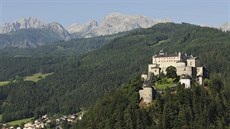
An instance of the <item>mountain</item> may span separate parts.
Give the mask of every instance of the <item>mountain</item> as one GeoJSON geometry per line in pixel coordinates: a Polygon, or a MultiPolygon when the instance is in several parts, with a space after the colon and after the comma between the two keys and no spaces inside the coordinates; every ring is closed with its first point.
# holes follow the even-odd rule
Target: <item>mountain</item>
{"type": "Polygon", "coordinates": [[[153,19],[148,17],[142,16],[131,16],[119,13],[112,13],[107,16],[104,19],[100,25],[94,20],[85,24],[82,25],[76,24],[71,25],[68,30],[71,33],[77,35],[81,34],[80,35],[86,38],[89,37],[99,36],[104,35],[109,35],[127,31],[139,28],[148,28],[158,23],[165,23],[170,21],[171,20],[163,19],[153,19]]]}
{"type": "Polygon", "coordinates": [[[0,34],[3,34],[8,33],[14,31],[16,31],[22,29],[37,28],[43,28],[45,24],[44,22],[37,19],[37,18],[30,17],[28,18],[21,18],[14,22],[4,23],[6,24],[2,27],[0,27],[0,34]]]}
{"type": "Polygon", "coordinates": [[[72,37],[66,29],[60,24],[55,22],[47,24],[35,18],[28,17],[30,18],[22,18],[16,21],[11,23],[7,23],[2,27],[0,29],[0,48],[6,48],[10,47],[21,48],[27,48],[40,46],[60,40],[68,40],[72,39],[72,37]]]}
{"type": "Polygon", "coordinates": [[[227,22],[218,27],[219,28],[223,31],[230,31],[230,23],[227,22]]]}
{"type": "MultiPolygon", "coordinates": [[[[28,82],[14,83],[0,88],[0,113],[3,115],[2,120],[7,121],[27,117],[39,116],[48,113],[50,114],[61,113],[65,114],[77,112],[82,107],[86,107],[96,102],[96,100],[113,89],[116,89],[136,77],[140,77],[141,73],[147,71],[147,66],[151,61],[152,55],[157,53],[162,49],[168,53],[183,52],[188,54],[199,55],[202,64],[212,73],[214,72],[223,75],[221,79],[226,83],[218,82],[209,82],[216,85],[217,88],[227,85],[229,87],[229,81],[226,81],[230,74],[229,70],[230,58],[229,53],[230,49],[229,45],[230,39],[230,35],[217,29],[197,26],[189,24],[181,24],[167,23],[165,24],[158,24],[146,29],[136,29],[129,32],[126,35],[118,37],[109,41],[105,45],[94,51],[91,51],[83,55],[71,57],[60,64],[52,65],[53,69],[54,74],[36,83],[28,82]]],[[[17,61],[10,63],[12,68],[16,68],[17,61]]],[[[46,69],[51,69],[51,65],[47,64],[42,68],[46,69]]],[[[206,110],[212,115],[216,108],[212,110],[206,110]]],[[[217,100],[222,96],[217,95],[213,97],[217,100]]],[[[204,102],[215,104],[212,100],[204,102]]],[[[104,102],[103,104],[107,106],[110,102],[104,102]]],[[[198,106],[199,111],[203,109],[198,106]]],[[[63,41],[63,44],[68,45],[67,43],[63,41]]],[[[4,59],[1,63],[5,63],[4,59]]],[[[0,76],[4,76],[3,72],[0,76]]],[[[119,114],[121,112],[113,112],[119,114]]],[[[110,109],[113,111],[113,108],[107,108],[110,109]]],[[[59,46],[60,50],[63,48],[59,46]]],[[[182,99],[188,97],[181,97],[182,99]]],[[[200,91],[196,94],[199,95],[200,91]]],[[[46,56],[50,56],[48,53],[46,56]]],[[[228,93],[230,90],[226,90],[228,93]]],[[[123,107],[121,110],[124,111],[123,107]]]]}
{"type": "Polygon", "coordinates": [[[98,27],[98,25],[97,21],[93,20],[86,23],[87,24],[79,25],[81,24],[76,24],[76,23],[71,25],[68,29],[68,30],[70,33],[74,33],[75,36],[80,37],[87,37],[87,34],[90,33],[91,30],[98,27]]]}
{"type": "Polygon", "coordinates": [[[46,29],[51,30],[57,33],[61,38],[65,40],[69,40],[73,38],[72,37],[66,29],[60,24],[56,22],[52,22],[52,23],[47,24],[42,28],[48,28],[46,29]]]}
{"type": "MultiPolygon", "coordinates": [[[[62,34],[66,34],[63,32],[64,33],[59,33],[58,30],[49,29],[53,26],[50,26],[46,28],[30,29],[21,29],[17,31],[13,31],[9,33],[4,34],[0,34],[0,48],[31,48],[43,45],[52,43],[60,40],[64,40],[69,39],[62,34]]],[[[62,32],[61,30],[60,32],[62,32]]]]}
{"type": "Polygon", "coordinates": [[[5,23],[5,25],[0,28],[0,48],[8,48],[12,47],[17,48],[28,48],[35,47],[51,43],[60,40],[69,40],[75,38],[86,38],[98,36],[109,35],[127,31],[139,28],[147,28],[152,26],[158,23],[162,23],[169,22],[169,20],[152,19],[148,17],[142,16],[129,16],[124,14],[116,13],[112,13],[105,17],[100,26],[97,21],[93,20],[86,23],[82,25],[76,23],[71,25],[68,29],[68,31],[60,24],[56,22],[46,23],[36,18],[31,17],[25,18],[21,18],[14,22],[5,23]]]}

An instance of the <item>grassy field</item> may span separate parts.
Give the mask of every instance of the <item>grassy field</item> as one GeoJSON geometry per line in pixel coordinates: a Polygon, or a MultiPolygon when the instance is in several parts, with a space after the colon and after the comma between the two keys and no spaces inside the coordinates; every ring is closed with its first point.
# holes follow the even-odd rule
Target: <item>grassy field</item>
{"type": "MultiPolygon", "coordinates": [[[[32,81],[36,82],[47,77],[48,76],[54,74],[52,73],[45,73],[47,74],[39,73],[35,73],[37,74],[32,74],[34,75],[24,77],[24,80],[27,81],[32,81]]],[[[3,86],[8,84],[10,82],[8,81],[2,81],[1,83],[0,81],[0,86],[3,86]]]]}
{"type": "Polygon", "coordinates": [[[2,116],[0,113],[0,121],[1,123],[2,116]]]}
{"type": "Polygon", "coordinates": [[[54,74],[52,73],[47,73],[45,74],[41,73],[36,73],[38,74],[34,74],[30,76],[25,77],[24,80],[28,81],[32,81],[36,82],[42,79],[43,79],[48,76],[54,74]]]}
{"type": "Polygon", "coordinates": [[[9,83],[9,81],[2,81],[1,83],[0,81],[0,86],[3,86],[9,83]]]}
{"type": "Polygon", "coordinates": [[[155,84],[156,89],[158,90],[162,90],[167,88],[167,87],[171,88],[169,87],[175,87],[177,85],[173,83],[169,83],[167,84],[155,84]]]}
{"type": "Polygon", "coordinates": [[[16,125],[20,125],[21,123],[25,123],[29,122],[33,120],[33,116],[32,118],[20,119],[21,120],[12,121],[5,124],[7,124],[12,126],[16,125]]]}

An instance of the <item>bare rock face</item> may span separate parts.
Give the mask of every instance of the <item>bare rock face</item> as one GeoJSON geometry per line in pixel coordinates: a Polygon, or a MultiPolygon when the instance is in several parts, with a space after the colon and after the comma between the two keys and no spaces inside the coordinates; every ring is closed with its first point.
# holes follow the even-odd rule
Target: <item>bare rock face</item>
{"type": "Polygon", "coordinates": [[[47,24],[43,27],[46,28],[51,29],[52,30],[58,34],[62,39],[66,40],[70,40],[72,38],[68,31],[60,24],[56,22],[52,22],[52,23],[47,24]]]}
{"type": "Polygon", "coordinates": [[[86,33],[93,29],[98,27],[98,23],[94,20],[93,20],[91,21],[90,21],[82,25],[74,23],[75,24],[70,25],[70,27],[68,29],[69,32],[72,33],[77,33],[82,32],[86,33]]]}
{"type": "Polygon", "coordinates": [[[111,13],[104,18],[99,25],[97,21],[93,20],[81,25],[79,24],[72,24],[68,29],[68,31],[60,24],[56,22],[46,23],[36,18],[31,17],[25,18],[21,18],[14,22],[5,23],[5,25],[0,28],[0,48],[11,47],[23,48],[40,46],[45,44],[55,42],[59,40],[69,40],[75,38],[87,38],[99,36],[109,35],[127,31],[139,28],[148,28],[158,23],[165,23],[171,20],[159,19],[153,19],[148,17],[142,16],[131,16],[119,13],[111,13]]]}
{"type": "Polygon", "coordinates": [[[226,23],[228,22],[225,23],[219,27],[217,28],[219,28],[223,31],[230,31],[230,23],[226,23]]]}
{"type": "Polygon", "coordinates": [[[6,22],[4,26],[0,28],[0,34],[5,34],[16,31],[23,29],[47,29],[55,32],[64,40],[68,40],[72,38],[68,31],[60,24],[56,22],[48,23],[48,24],[36,18],[28,17],[30,18],[21,18],[14,22],[7,23],[6,22]]]}
{"type": "Polygon", "coordinates": [[[15,22],[7,23],[2,27],[0,29],[0,49],[3,48],[9,47],[20,48],[26,48],[35,47],[43,45],[61,40],[69,40],[73,38],[71,34],[60,24],[55,22],[49,23],[47,24],[35,18],[28,17],[30,18],[21,18],[15,22]]]}
{"type": "Polygon", "coordinates": [[[7,23],[6,22],[4,26],[0,28],[0,32],[1,34],[8,33],[14,31],[20,30],[21,29],[36,28],[42,28],[45,24],[44,22],[37,19],[37,18],[30,17],[28,18],[21,18],[18,20],[14,22],[7,23]]]}
{"type": "Polygon", "coordinates": [[[81,33],[82,36],[86,38],[89,37],[99,36],[104,35],[109,35],[127,31],[139,28],[148,28],[158,23],[165,23],[170,21],[171,20],[161,19],[152,19],[148,17],[142,16],[132,16],[126,15],[119,13],[112,13],[107,16],[104,19],[100,25],[97,24],[96,21],[92,22],[90,22],[84,25],[74,24],[70,26],[68,30],[69,30],[70,33],[81,33]]]}

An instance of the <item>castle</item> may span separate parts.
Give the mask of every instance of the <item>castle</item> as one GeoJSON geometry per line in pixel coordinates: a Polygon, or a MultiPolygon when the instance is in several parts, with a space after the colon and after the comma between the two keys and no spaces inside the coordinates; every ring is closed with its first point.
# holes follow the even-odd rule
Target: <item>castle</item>
{"type": "Polygon", "coordinates": [[[158,75],[161,73],[166,74],[166,71],[167,67],[172,66],[176,68],[176,72],[179,77],[180,75],[180,79],[179,81],[180,83],[185,85],[185,88],[190,88],[191,86],[192,77],[193,78],[195,78],[195,80],[199,85],[203,85],[203,80],[204,68],[200,65],[200,61],[198,57],[189,56],[186,54],[180,53],[180,52],[173,54],[168,54],[161,50],[158,55],[154,55],[152,58],[152,64],[149,64],[148,67],[148,75],[146,74],[142,74],[141,76],[144,80],[145,81],[142,88],[144,88],[139,91],[140,98],[144,99],[144,102],[147,103],[151,103],[152,101],[152,99],[148,99],[153,96],[152,93],[150,93],[152,90],[152,85],[148,83],[149,84],[144,84],[147,82],[151,82],[151,78],[153,78],[148,76],[151,76],[152,74],[156,75],[158,75]]]}

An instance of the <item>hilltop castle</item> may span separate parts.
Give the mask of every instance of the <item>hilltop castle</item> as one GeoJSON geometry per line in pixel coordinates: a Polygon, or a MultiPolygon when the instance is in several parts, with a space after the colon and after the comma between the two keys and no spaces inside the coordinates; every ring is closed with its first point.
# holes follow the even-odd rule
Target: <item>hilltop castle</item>
{"type": "MultiPolygon", "coordinates": [[[[189,56],[186,54],[180,53],[180,52],[173,54],[168,54],[161,50],[158,55],[154,55],[152,58],[152,64],[149,64],[148,67],[148,75],[146,74],[142,74],[141,76],[144,80],[146,82],[150,82],[152,77],[148,77],[152,75],[152,74],[157,75],[158,75],[161,73],[165,74],[167,73],[166,70],[169,66],[172,66],[176,68],[176,72],[179,77],[180,75],[180,83],[185,85],[185,88],[190,88],[191,86],[192,77],[193,78],[195,78],[195,80],[199,85],[203,85],[203,80],[204,68],[200,65],[200,61],[198,57],[189,56]]],[[[143,98],[145,103],[151,103],[153,99],[149,99],[152,95],[150,87],[152,88],[149,83],[146,86],[145,82],[142,88],[144,88],[139,91],[140,97],[141,98],[143,98]]]]}

